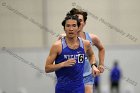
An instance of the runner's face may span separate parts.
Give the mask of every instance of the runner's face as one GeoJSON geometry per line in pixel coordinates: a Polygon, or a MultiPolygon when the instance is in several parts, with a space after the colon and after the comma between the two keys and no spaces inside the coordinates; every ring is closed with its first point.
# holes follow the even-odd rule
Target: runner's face
{"type": "Polygon", "coordinates": [[[80,21],[80,25],[79,29],[80,31],[83,30],[83,26],[84,27],[86,23],[84,21],[83,15],[79,14],[77,14],[78,17],[80,21]]]}
{"type": "Polygon", "coordinates": [[[71,38],[76,37],[77,37],[77,33],[79,29],[77,23],[77,21],[72,19],[70,19],[66,21],[65,28],[64,29],[67,36],[71,38]]]}

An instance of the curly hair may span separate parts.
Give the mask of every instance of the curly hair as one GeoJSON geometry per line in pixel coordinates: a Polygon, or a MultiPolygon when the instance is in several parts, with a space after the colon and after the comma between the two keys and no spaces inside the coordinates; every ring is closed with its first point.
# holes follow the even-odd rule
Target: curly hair
{"type": "Polygon", "coordinates": [[[84,22],[86,22],[87,18],[87,14],[88,16],[87,12],[84,11],[80,9],[72,8],[68,14],[67,12],[67,16],[69,14],[74,15],[78,14],[83,15],[84,22]]]}

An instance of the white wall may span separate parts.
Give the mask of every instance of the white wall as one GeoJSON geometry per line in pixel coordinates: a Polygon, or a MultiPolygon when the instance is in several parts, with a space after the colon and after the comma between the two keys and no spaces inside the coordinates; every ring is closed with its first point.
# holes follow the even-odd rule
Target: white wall
{"type": "Polygon", "coordinates": [[[42,4],[42,0],[35,1],[33,0],[0,0],[0,43],[1,47],[7,47],[18,48],[37,47],[42,47],[43,45],[43,33],[42,29],[40,29],[36,23],[31,20],[33,20],[37,22],[38,23],[43,24],[43,20],[42,15],[43,17],[42,4]]]}
{"type": "Polygon", "coordinates": [[[44,68],[46,57],[48,54],[48,53],[47,49],[32,49],[22,50],[20,49],[14,50],[10,49],[19,56],[25,59],[23,62],[23,60],[19,60],[19,57],[16,56],[16,57],[11,54],[9,53],[11,52],[5,52],[8,50],[4,50],[0,52],[0,71],[1,75],[0,84],[0,88],[6,91],[6,93],[18,93],[19,89],[23,89],[27,91],[27,93],[54,93],[54,87],[53,87],[55,82],[54,78],[50,78],[55,76],[53,74],[49,75],[47,75],[44,73],[42,73],[41,75],[40,70],[43,70],[44,72],[44,68]]]}

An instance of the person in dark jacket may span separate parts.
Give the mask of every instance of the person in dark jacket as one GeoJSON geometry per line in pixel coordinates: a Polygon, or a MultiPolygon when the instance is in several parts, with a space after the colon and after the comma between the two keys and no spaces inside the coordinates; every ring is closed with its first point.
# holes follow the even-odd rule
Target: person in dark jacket
{"type": "Polygon", "coordinates": [[[119,93],[119,88],[121,76],[121,71],[118,65],[118,61],[116,60],[115,60],[113,68],[112,67],[110,75],[111,87],[111,93],[115,93],[114,91],[115,89],[116,93],[119,93]]]}

